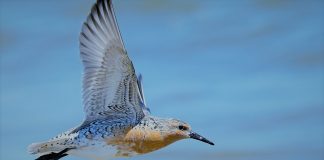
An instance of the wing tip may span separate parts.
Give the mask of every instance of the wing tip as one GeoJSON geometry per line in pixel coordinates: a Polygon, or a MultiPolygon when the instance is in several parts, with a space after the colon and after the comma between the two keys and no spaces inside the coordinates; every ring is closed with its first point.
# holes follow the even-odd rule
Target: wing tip
{"type": "Polygon", "coordinates": [[[112,4],[113,6],[112,1],[113,0],[97,0],[94,6],[99,5],[101,4],[105,6],[105,2],[107,2],[108,6],[107,7],[110,11],[112,8],[112,4]]]}

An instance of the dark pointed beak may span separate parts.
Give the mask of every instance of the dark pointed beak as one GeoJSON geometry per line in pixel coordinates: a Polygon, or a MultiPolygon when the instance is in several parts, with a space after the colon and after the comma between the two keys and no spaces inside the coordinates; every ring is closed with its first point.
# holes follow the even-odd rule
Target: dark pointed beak
{"type": "Polygon", "coordinates": [[[207,143],[211,145],[214,145],[214,143],[210,141],[198,134],[194,132],[192,132],[189,134],[190,138],[194,139],[207,143]]]}

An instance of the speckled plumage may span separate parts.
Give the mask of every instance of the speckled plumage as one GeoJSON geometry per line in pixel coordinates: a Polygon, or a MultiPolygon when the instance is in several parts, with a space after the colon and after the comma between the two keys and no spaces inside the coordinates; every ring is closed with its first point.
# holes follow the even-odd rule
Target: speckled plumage
{"type": "Polygon", "coordinates": [[[121,37],[115,17],[111,0],[97,0],[81,30],[80,37],[80,54],[84,68],[83,89],[83,103],[86,116],[85,121],[79,126],[61,134],[45,142],[31,144],[28,148],[29,153],[41,156],[37,159],[59,159],[67,155],[72,155],[94,159],[107,159],[120,156],[127,157],[135,155],[148,153],[166,146],[178,140],[186,138],[192,138],[200,140],[213,145],[213,143],[193,132],[188,124],[179,120],[155,117],[150,115],[150,111],[146,105],[142,84],[142,76],[137,77],[132,63],[128,56],[121,37]]]}

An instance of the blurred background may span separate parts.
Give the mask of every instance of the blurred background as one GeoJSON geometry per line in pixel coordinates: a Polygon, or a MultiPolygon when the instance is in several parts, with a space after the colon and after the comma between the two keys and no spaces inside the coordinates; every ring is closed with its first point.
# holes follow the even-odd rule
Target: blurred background
{"type": "MultiPolygon", "coordinates": [[[[119,24],[126,47],[138,73],[143,73],[146,99],[153,114],[162,117],[175,117],[190,123],[195,130],[217,144],[212,146],[193,140],[182,140],[158,151],[145,155],[131,158],[135,160],[151,159],[158,160],[172,159],[183,160],[195,160],[201,158],[208,160],[222,159],[227,160],[274,160],[324,160],[324,1],[320,0],[244,0],[240,1],[196,0],[115,0],[114,5],[119,24]]],[[[81,26],[96,0],[58,0],[54,1],[34,0],[0,0],[0,96],[1,100],[0,121],[1,125],[0,148],[0,159],[35,159],[26,153],[26,147],[33,142],[47,140],[57,134],[81,123],[84,117],[81,102],[81,86],[82,68],[79,56],[78,39],[81,26]]],[[[67,157],[66,160],[78,160],[74,157],[67,157]]]]}

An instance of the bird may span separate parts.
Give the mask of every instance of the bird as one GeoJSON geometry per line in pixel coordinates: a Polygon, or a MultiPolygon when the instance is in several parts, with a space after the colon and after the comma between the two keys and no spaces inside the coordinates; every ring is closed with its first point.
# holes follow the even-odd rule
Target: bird
{"type": "Polygon", "coordinates": [[[215,144],[193,131],[190,125],[183,121],[173,118],[161,118],[152,115],[150,110],[147,106],[145,99],[141,75],[137,76],[132,62],[129,57],[124,45],[115,16],[112,0],[97,0],[93,6],[86,20],[83,24],[79,38],[79,42],[80,55],[83,66],[83,79],[82,88],[83,107],[85,114],[85,119],[80,125],[60,134],[49,140],[37,143],[33,143],[26,148],[28,152],[38,157],[36,160],[57,160],[69,155],[83,158],[99,160],[110,159],[118,157],[130,157],[153,152],[179,140],[190,138],[195,139],[213,145],[215,144]]]}

